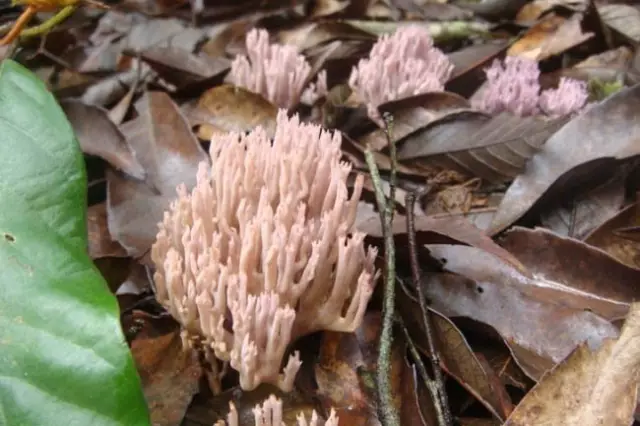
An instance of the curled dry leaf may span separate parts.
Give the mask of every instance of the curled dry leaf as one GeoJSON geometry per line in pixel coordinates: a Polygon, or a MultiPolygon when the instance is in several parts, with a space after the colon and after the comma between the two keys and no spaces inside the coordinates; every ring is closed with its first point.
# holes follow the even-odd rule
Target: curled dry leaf
{"type": "Polygon", "coordinates": [[[549,288],[549,282],[539,277],[527,278],[494,256],[473,247],[431,244],[426,246],[434,257],[442,261],[446,270],[457,274],[433,274],[424,279],[425,294],[433,303],[433,308],[450,317],[467,317],[491,326],[499,333],[511,350],[520,367],[534,380],[539,379],[545,372],[563,359],[579,344],[586,340],[594,347],[599,346],[606,337],[617,337],[619,331],[609,321],[585,309],[588,305],[578,308],[555,302],[557,297],[567,298],[566,290],[549,288]]]}
{"type": "Polygon", "coordinates": [[[598,351],[591,351],[586,344],[582,344],[561,363],[542,379],[524,398],[506,422],[504,426],[526,426],[536,424],[560,424],[568,426],[625,426],[633,423],[637,401],[640,372],[640,304],[633,303],[619,338],[615,340],[607,340],[598,351]]]}
{"type": "Polygon", "coordinates": [[[122,129],[130,145],[139,155],[139,159],[147,174],[147,179],[143,182],[130,179],[112,170],[107,170],[107,205],[108,223],[111,234],[127,251],[129,255],[140,256],[147,252],[154,240],[158,230],[157,226],[169,204],[176,196],[176,186],[183,182],[190,190],[195,184],[198,164],[203,161],[208,161],[206,154],[193,134],[187,122],[168,95],[161,92],[149,92],[143,100],[144,105],[138,118],[123,125],[122,129]]]}
{"type": "Polygon", "coordinates": [[[78,100],[67,99],[59,102],[72,126],[82,149],[85,154],[97,156],[105,160],[113,167],[122,171],[132,177],[139,179],[145,179],[145,171],[125,138],[117,127],[109,118],[108,112],[100,107],[86,104],[78,100]]]}
{"type": "Polygon", "coordinates": [[[587,180],[591,180],[595,171],[601,170],[604,165],[618,164],[616,160],[624,160],[640,154],[640,114],[636,106],[640,100],[640,83],[630,88],[622,90],[577,116],[558,131],[549,139],[540,152],[530,160],[524,173],[516,178],[505,195],[494,218],[490,232],[496,233],[506,228],[520,218],[536,204],[546,202],[587,180]]]}

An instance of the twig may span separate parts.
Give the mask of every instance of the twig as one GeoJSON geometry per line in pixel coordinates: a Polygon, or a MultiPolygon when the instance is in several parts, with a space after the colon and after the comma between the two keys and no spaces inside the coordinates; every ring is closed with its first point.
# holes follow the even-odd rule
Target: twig
{"type": "Polygon", "coordinates": [[[383,426],[400,426],[400,418],[398,410],[394,403],[390,377],[391,371],[391,355],[393,339],[393,321],[395,313],[395,283],[396,279],[395,262],[395,251],[392,227],[395,203],[395,187],[397,159],[395,146],[390,137],[392,124],[390,116],[385,116],[385,130],[391,153],[392,164],[389,182],[390,187],[389,200],[386,200],[382,186],[382,181],[370,146],[366,147],[365,156],[372,179],[379,211],[381,212],[382,226],[385,249],[386,274],[384,292],[382,327],[379,344],[379,351],[376,374],[378,401],[378,413],[383,426]]]}
{"type": "Polygon", "coordinates": [[[418,265],[414,219],[414,209],[416,198],[416,192],[409,192],[406,196],[407,222],[407,232],[409,243],[409,254],[413,281],[416,288],[428,345],[429,357],[432,367],[434,380],[430,380],[426,382],[427,386],[430,391],[440,426],[453,426],[453,419],[449,407],[439,356],[435,343],[435,337],[423,290],[421,284],[421,278],[420,269],[418,265]]]}
{"type": "Polygon", "coordinates": [[[408,330],[401,316],[398,316],[396,319],[404,333],[406,341],[419,373],[424,382],[429,386],[432,381],[428,374],[426,367],[418,350],[414,343],[408,330]]]}

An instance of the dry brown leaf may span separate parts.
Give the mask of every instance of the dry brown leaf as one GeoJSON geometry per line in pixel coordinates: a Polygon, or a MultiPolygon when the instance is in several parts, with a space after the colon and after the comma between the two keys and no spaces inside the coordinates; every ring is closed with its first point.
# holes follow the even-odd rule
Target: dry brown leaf
{"type": "Polygon", "coordinates": [[[183,183],[190,189],[195,185],[198,163],[209,160],[206,154],[193,134],[187,122],[168,95],[161,92],[148,92],[143,101],[144,107],[140,117],[123,125],[122,129],[129,143],[138,155],[140,163],[144,166],[147,176],[145,182],[135,181],[109,169],[107,173],[107,208],[109,229],[113,238],[122,244],[130,255],[138,257],[146,253],[155,239],[158,224],[169,204],[176,196],[176,186],[183,183]]]}
{"type": "MultiPolygon", "coordinates": [[[[448,318],[433,310],[429,310],[430,318],[436,338],[436,345],[441,361],[441,368],[453,377],[498,419],[503,420],[508,416],[513,407],[504,387],[493,370],[479,361],[460,330],[448,318]]],[[[425,331],[422,320],[422,315],[418,302],[403,292],[398,296],[399,300],[400,311],[416,345],[423,354],[429,356],[425,331]]]]}
{"type": "MultiPolygon", "coordinates": [[[[362,381],[359,371],[363,369],[368,370],[367,361],[361,347],[361,340],[355,334],[334,332],[329,331],[323,333],[319,358],[314,367],[318,387],[317,394],[324,407],[328,408],[332,406],[336,409],[340,422],[352,426],[380,426],[377,416],[375,406],[371,403],[374,390],[370,388],[370,381],[362,381]]],[[[373,334],[369,331],[371,327],[374,337],[379,334],[379,314],[369,313],[365,317],[360,328],[365,334],[373,334]]],[[[396,356],[393,364],[403,364],[401,359],[396,356]]],[[[395,377],[400,378],[399,373],[395,377]]]]}
{"type": "MultiPolygon", "coordinates": [[[[131,344],[131,350],[139,374],[141,379],[145,398],[149,407],[151,423],[158,426],[173,426],[180,424],[193,397],[199,390],[199,382],[203,371],[196,352],[183,349],[179,329],[159,336],[142,337],[137,336],[131,344]]],[[[147,318],[153,325],[153,319],[147,318]]]]}
{"type": "Polygon", "coordinates": [[[575,14],[568,19],[554,13],[550,13],[528,30],[522,38],[510,46],[507,55],[527,57],[534,60],[541,61],[564,52],[592,38],[594,33],[584,33],[581,26],[582,14],[575,14]]]}
{"type": "Polygon", "coordinates": [[[616,165],[618,160],[624,160],[640,154],[640,122],[637,104],[640,100],[640,84],[615,94],[574,118],[551,137],[540,151],[527,164],[525,172],[516,178],[507,191],[494,218],[490,232],[496,233],[506,228],[520,218],[538,202],[543,203],[559,195],[566,199],[567,190],[575,189],[579,183],[592,179],[596,171],[602,171],[603,167],[616,165]]]}
{"type": "Polygon", "coordinates": [[[218,132],[236,131],[240,133],[249,131],[258,126],[264,127],[268,135],[272,135],[275,131],[275,120],[277,113],[277,108],[258,95],[232,85],[225,84],[211,89],[202,94],[195,107],[187,112],[190,122],[194,124],[201,124],[198,133],[198,137],[204,140],[210,140],[212,136],[218,132]]]}
{"type": "Polygon", "coordinates": [[[561,363],[544,377],[524,398],[506,422],[504,426],[520,426],[561,424],[567,426],[628,426],[634,422],[634,412],[636,407],[640,372],[640,304],[633,303],[619,338],[615,341],[606,341],[601,348],[594,352],[586,344],[582,344],[561,363]]]}
{"type": "Polygon", "coordinates": [[[135,154],[116,125],[110,120],[107,111],[97,106],[89,105],[77,100],[63,100],[60,104],[73,128],[82,150],[86,154],[97,156],[105,160],[112,166],[137,179],[145,179],[145,171],[135,154]]]}
{"type": "Polygon", "coordinates": [[[620,4],[605,4],[597,7],[597,10],[603,22],[617,32],[621,34],[633,43],[640,43],[640,10],[636,7],[630,5],[620,4]]]}
{"type": "Polygon", "coordinates": [[[424,280],[425,295],[433,302],[433,308],[450,317],[467,317],[491,326],[503,337],[521,368],[533,379],[538,379],[544,372],[563,359],[579,344],[586,340],[597,347],[605,337],[616,337],[619,331],[608,321],[584,308],[589,304],[578,308],[557,303],[556,298],[561,297],[568,298],[561,289],[549,288],[550,283],[541,277],[527,278],[493,256],[474,247],[430,244],[425,246],[430,250],[432,256],[443,262],[445,269],[460,275],[444,274],[432,274],[424,280]]]}
{"type": "Polygon", "coordinates": [[[171,46],[153,46],[140,53],[140,58],[147,63],[166,81],[172,84],[178,89],[204,81],[209,81],[221,75],[229,69],[231,63],[228,59],[221,57],[213,57],[203,54],[194,54],[189,51],[171,46]]]}
{"type": "Polygon", "coordinates": [[[404,163],[414,165],[434,165],[461,171],[494,183],[509,181],[521,173],[529,159],[536,153],[549,137],[566,122],[566,118],[546,120],[536,117],[520,117],[504,113],[492,117],[480,112],[470,111],[456,113],[432,123],[429,127],[408,136],[399,146],[397,158],[404,163]]]}
{"type": "Polygon", "coordinates": [[[541,218],[541,223],[547,228],[560,235],[564,235],[581,240],[600,224],[609,219],[617,213],[624,203],[625,195],[625,175],[621,173],[609,181],[583,194],[579,194],[577,199],[568,206],[561,206],[544,213],[541,218]]]}
{"type": "Polygon", "coordinates": [[[565,8],[577,12],[585,12],[588,6],[589,0],[533,0],[520,9],[519,13],[516,17],[515,22],[522,25],[525,25],[529,22],[535,21],[545,13],[557,7],[565,8]]]}
{"type": "MultiPolygon", "coordinates": [[[[423,235],[427,234],[444,237],[450,241],[454,241],[476,247],[492,254],[510,265],[524,275],[528,275],[526,267],[511,254],[498,245],[482,231],[471,224],[465,218],[457,217],[447,217],[415,216],[414,227],[417,238],[422,243],[426,243],[423,235]]],[[[358,220],[357,229],[371,237],[382,238],[382,231],[379,215],[369,215],[366,220],[358,220]]],[[[392,227],[393,234],[397,236],[407,234],[406,216],[395,215],[392,227]]]]}
{"type": "Polygon", "coordinates": [[[592,312],[608,320],[614,320],[624,317],[630,304],[636,300],[640,300],[640,270],[626,266],[604,252],[575,239],[557,235],[545,229],[531,229],[514,227],[499,241],[500,245],[521,261],[536,278],[545,282],[535,293],[541,297],[545,291],[549,291],[547,299],[578,310],[587,308],[592,312]]]}
{"type": "MultiPolygon", "coordinates": [[[[449,92],[433,92],[385,103],[379,106],[379,110],[383,115],[386,111],[393,116],[392,140],[400,141],[407,136],[426,127],[433,122],[458,111],[470,109],[469,102],[460,96],[449,92]]],[[[372,150],[378,151],[388,146],[387,139],[384,129],[378,129],[358,140],[362,146],[370,145],[372,150]]]]}
{"type": "Polygon", "coordinates": [[[615,231],[632,226],[637,226],[640,219],[638,204],[634,203],[621,210],[586,237],[585,242],[593,246],[600,248],[627,266],[640,270],[640,244],[636,241],[620,235],[615,231]]]}
{"type": "Polygon", "coordinates": [[[105,257],[127,257],[127,252],[118,242],[113,240],[108,230],[107,219],[106,203],[101,203],[88,207],[87,215],[88,247],[89,256],[93,259],[105,257]]]}

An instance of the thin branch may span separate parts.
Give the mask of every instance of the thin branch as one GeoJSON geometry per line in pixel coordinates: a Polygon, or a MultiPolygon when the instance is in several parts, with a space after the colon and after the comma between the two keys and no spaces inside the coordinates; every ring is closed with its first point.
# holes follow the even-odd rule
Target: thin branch
{"type": "Polygon", "coordinates": [[[444,377],[440,365],[440,358],[435,343],[435,336],[431,322],[431,318],[429,313],[421,283],[421,275],[417,257],[417,248],[414,222],[415,224],[414,210],[416,198],[416,192],[409,192],[406,196],[407,222],[407,232],[409,243],[409,251],[412,274],[412,278],[416,289],[426,335],[429,353],[429,358],[431,362],[433,372],[434,380],[426,383],[430,391],[440,426],[453,426],[453,419],[449,408],[448,399],[444,383],[444,377]]]}
{"type": "Polygon", "coordinates": [[[369,168],[374,187],[377,204],[382,216],[382,224],[385,252],[386,274],[384,292],[382,327],[379,344],[379,351],[376,374],[376,378],[378,398],[378,412],[382,426],[400,426],[400,418],[398,410],[394,403],[393,392],[391,388],[391,357],[393,338],[393,321],[395,313],[395,282],[396,278],[395,263],[395,250],[392,227],[395,203],[395,186],[397,159],[395,146],[391,141],[390,135],[392,124],[389,116],[385,116],[385,132],[391,149],[392,165],[389,183],[390,187],[389,201],[385,199],[381,178],[371,149],[368,145],[365,154],[366,161],[369,168]]]}

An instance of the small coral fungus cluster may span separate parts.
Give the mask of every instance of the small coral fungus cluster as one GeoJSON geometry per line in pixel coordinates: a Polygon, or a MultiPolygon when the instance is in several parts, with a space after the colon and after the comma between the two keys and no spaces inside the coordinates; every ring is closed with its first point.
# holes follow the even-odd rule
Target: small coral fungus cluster
{"type": "Polygon", "coordinates": [[[238,54],[232,63],[229,78],[233,84],[259,94],[276,106],[283,108],[290,109],[294,107],[303,99],[309,103],[313,103],[318,97],[326,95],[327,91],[326,74],[325,70],[319,73],[315,84],[309,84],[306,88],[311,71],[311,67],[303,55],[299,54],[293,46],[270,43],[268,31],[255,29],[249,32],[246,37],[246,44],[247,56],[238,54]]]}
{"type": "MultiPolygon", "coordinates": [[[[282,401],[272,395],[264,401],[262,405],[258,404],[253,408],[254,422],[255,426],[286,426],[283,421],[283,412],[282,401]]],[[[240,422],[238,413],[233,403],[230,403],[230,409],[226,423],[222,420],[218,421],[214,426],[239,426],[240,422]]],[[[297,426],[319,426],[319,418],[314,410],[309,423],[302,412],[297,417],[297,426]]],[[[330,414],[323,426],[338,426],[338,418],[332,409],[330,414]]]]}
{"type": "Polygon", "coordinates": [[[211,165],[201,163],[195,188],[189,193],[184,186],[178,188],[178,197],[166,213],[150,255],[157,268],[155,273],[156,297],[183,326],[185,343],[197,342],[209,355],[226,362],[240,374],[240,386],[246,390],[255,388],[261,383],[270,383],[288,391],[292,389],[295,376],[301,364],[297,354],[291,356],[281,372],[281,364],[289,343],[300,336],[320,330],[353,331],[359,326],[372,292],[377,273],[374,268],[376,249],[364,247],[364,234],[352,230],[363,182],[363,176],[356,177],[352,196],[348,195],[347,180],[352,166],[341,161],[340,133],[331,134],[314,125],[301,124],[297,117],[289,119],[285,110],[279,110],[273,143],[260,127],[246,135],[230,133],[213,139],[210,148],[211,165]]]}
{"type": "Polygon", "coordinates": [[[568,115],[579,111],[584,107],[588,97],[588,93],[584,82],[568,78],[562,77],[557,88],[540,91],[538,64],[533,60],[517,57],[506,57],[502,63],[497,60],[485,71],[487,78],[486,87],[481,91],[480,95],[473,103],[477,108],[490,113],[510,112],[522,116],[528,116],[542,114],[552,117],[568,115]]]}
{"type": "Polygon", "coordinates": [[[449,78],[453,69],[453,65],[444,53],[435,47],[429,32],[422,27],[414,25],[410,25],[399,29],[391,35],[384,35],[374,44],[368,59],[362,59],[352,71],[349,80],[349,85],[359,98],[368,105],[369,115],[373,118],[377,117],[377,107],[385,102],[425,93],[444,90],[444,85],[449,78]]]}

